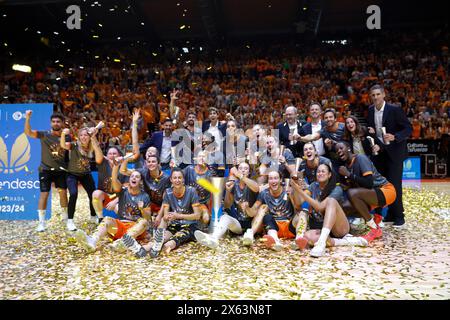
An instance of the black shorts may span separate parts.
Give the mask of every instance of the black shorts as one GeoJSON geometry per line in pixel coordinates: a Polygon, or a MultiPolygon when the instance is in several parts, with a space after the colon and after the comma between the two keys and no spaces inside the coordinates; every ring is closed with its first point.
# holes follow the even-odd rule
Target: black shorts
{"type": "Polygon", "coordinates": [[[67,184],[66,180],[67,176],[67,173],[63,171],[54,171],[44,170],[40,172],[39,171],[40,191],[43,192],[48,192],[51,190],[51,186],[52,182],[54,182],[56,188],[65,189],[67,189],[67,184]]]}
{"type": "Polygon", "coordinates": [[[168,226],[167,231],[171,232],[173,234],[169,240],[168,241],[174,240],[176,244],[176,247],[178,247],[182,244],[186,243],[195,239],[194,234],[194,232],[199,229],[198,228],[197,224],[193,223],[195,224],[186,224],[182,225],[178,224],[172,224],[168,226]]]}
{"type": "Polygon", "coordinates": [[[227,209],[224,210],[226,214],[235,219],[240,223],[242,230],[244,230],[244,231],[250,228],[251,228],[252,218],[247,219],[243,218],[243,215],[238,213],[237,209],[234,204],[231,208],[227,209]]]}

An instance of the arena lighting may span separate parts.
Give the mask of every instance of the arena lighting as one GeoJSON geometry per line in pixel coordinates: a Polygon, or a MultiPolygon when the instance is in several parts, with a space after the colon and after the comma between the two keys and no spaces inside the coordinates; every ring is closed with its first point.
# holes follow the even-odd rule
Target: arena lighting
{"type": "Polygon", "coordinates": [[[182,49],[184,53],[189,53],[189,52],[188,48],[184,47],[182,49]]]}
{"type": "Polygon", "coordinates": [[[22,72],[29,73],[31,72],[31,67],[29,66],[17,64],[14,64],[12,67],[13,70],[22,72]]]}

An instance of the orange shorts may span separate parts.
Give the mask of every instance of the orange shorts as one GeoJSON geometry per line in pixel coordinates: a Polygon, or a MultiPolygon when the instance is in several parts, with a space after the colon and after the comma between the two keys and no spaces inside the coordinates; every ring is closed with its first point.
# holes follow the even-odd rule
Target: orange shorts
{"type": "Polygon", "coordinates": [[[278,232],[278,236],[279,238],[290,239],[294,239],[295,237],[295,235],[289,230],[289,226],[291,222],[290,220],[276,220],[277,225],[279,229],[278,232]]]}
{"type": "MultiPolygon", "coordinates": [[[[114,219],[114,222],[115,220],[117,226],[117,230],[115,234],[110,236],[114,237],[113,238],[113,240],[117,240],[121,238],[125,235],[128,230],[136,224],[136,222],[128,221],[122,221],[118,219],[114,219]]],[[[142,240],[146,239],[147,235],[147,231],[144,231],[143,233],[136,238],[136,240],[142,240]]]]}
{"type": "Polygon", "coordinates": [[[151,211],[154,215],[154,213],[158,214],[161,208],[162,207],[153,203],[151,203],[150,206],[151,211]]]}
{"type": "Polygon", "coordinates": [[[111,201],[115,200],[117,196],[115,195],[117,194],[111,194],[105,193],[103,203],[103,207],[105,208],[111,201]]]}
{"type": "MultiPolygon", "coordinates": [[[[383,194],[385,198],[386,203],[385,204],[383,207],[389,206],[390,205],[395,201],[396,197],[396,192],[395,188],[392,183],[389,183],[388,181],[388,183],[381,187],[380,190],[383,194]]],[[[372,210],[378,207],[379,206],[371,206],[371,210],[372,210]]]]}

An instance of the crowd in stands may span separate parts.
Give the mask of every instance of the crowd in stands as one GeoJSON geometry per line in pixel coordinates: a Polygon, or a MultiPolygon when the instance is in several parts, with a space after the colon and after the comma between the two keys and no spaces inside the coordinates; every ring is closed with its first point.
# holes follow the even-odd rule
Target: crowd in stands
{"type": "Polygon", "coordinates": [[[74,130],[103,120],[107,126],[99,135],[99,141],[105,150],[108,145],[120,145],[124,147],[131,143],[131,115],[134,108],[140,108],[143,116],[139,127],[140,140],[146,139],[169,115],[170,94],[174,89],[178,90],[176,105],[180,108],[178,125],[182,127],[187,111],[194,111],[199,121],[208,118],[208,107],[216,107],[219,111],[219,119],[224,121],[227,113],[232,113],[240,128],[248,129],[257,123],[272,127],[283,121],[283,113],[286,106],[293,105],[299,109],[299,120],[309,121],[306,107],[313,101],[319,101],[324,108],[333,107],[338,111],[338,122],[344,122],[347,115],[359,115],[365,119],[368,107],[371,103],[368,90],[373,83],[382,83],[387,92],[387,101],[402,107],[413,126],[412,138],[438,139],[449,132],[450,123],[449,70],[448,47],[432,41],[448,39],[448,33],[403,35],[373,42],[369,40],[354,46],[320,44],[314,49],[301,51],[298,45],[274,45],[264,51],[264,47],[228,47],[216,51],[215,57],[198,55],[189,62],[183,60],[177,61],[173,52],[152,63],[147,61],[128,67],[112,62],[94,66],[64,65],[53,62],[34,70],[28,74],[19,72],[0,75],[0,103],[53,103],[55,111],[61,111],[67,118],[66,126],[74,130]]]}

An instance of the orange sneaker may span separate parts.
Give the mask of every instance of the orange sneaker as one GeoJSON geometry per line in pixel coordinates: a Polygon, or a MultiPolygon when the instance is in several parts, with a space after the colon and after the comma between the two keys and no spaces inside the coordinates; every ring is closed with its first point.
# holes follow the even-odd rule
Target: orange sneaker
{"type": "Polygon", "coordinates": [[[382,237],[382,232],[381,228],[377,227],[379,228],[371,228],[369,232],[366,235],[362,236],[362,237],[370,243],[374,240],[382,237]]]}
{"type": "Polygon", "coordinates": [[[272,236],[268,235],[264,235],[263,237],[265,242],[266,247],[273,250],[278,251],[279,251],[282,249],[282,245],[278,242],[276,242],[274,238],[272,236]]]}
{"type": "Polygon", "coordinates": [[[382,215],[376,214],[374,214],[374,222],[378,225],[379,225],[383,218],[382,215]]]}
{"type": "Polygon", "coordinates": [[[298,237],[300,238],[295,239],[295,242],[297,246],[300,250],[304,250],[308,244],[308,240],[302,237],[298,237]]]}

